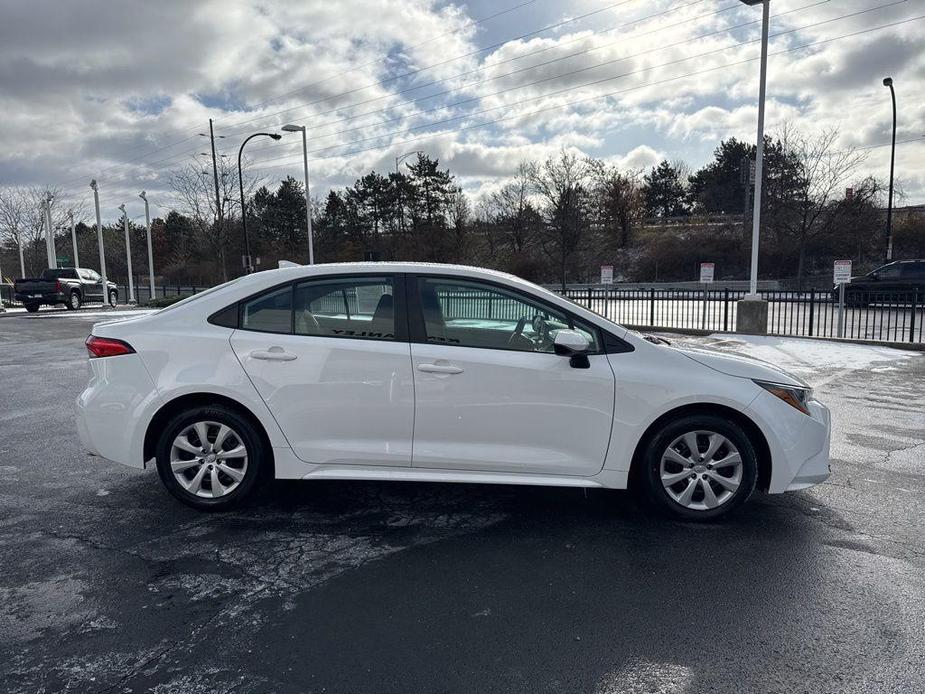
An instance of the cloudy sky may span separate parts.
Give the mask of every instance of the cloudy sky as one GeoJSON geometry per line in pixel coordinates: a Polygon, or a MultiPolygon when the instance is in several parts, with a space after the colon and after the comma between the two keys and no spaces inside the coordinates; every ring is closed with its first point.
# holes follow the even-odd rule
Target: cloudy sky
{"type": "MultiPolygon", "coordinates": [[[[665,158],[702,166],[721,138],[755,140],[760,11],[735,0],[337,0],[161,0],[157,2],[96,0],[0,0],[0,185],[54,185],[74,200],[90,200],[89,178],[99,179],[105,217],[116,218],[118,204],[125,200],[133,217],[142,213],[137,191],[147,188],[156,214],[170,205],[167,174],[207,152],[208,118],[214,118],[219,150],[233,158],[244,136],[291,122],[308,125],[312,192],[319,195],[372,169],[392,171],[396,155],[420,149],[442,160],[475,196],[490,190],[524,159],[542,159],[567,146],[630,168],[645,169],[665,158]]],[[[885,178],[888,169],[891,109],[883,76],[894,76],[900,111],[896,170],[909,204],[925,200],[925,0],[772,0],[767,127],[773,133],[787,122],[808,134],[838,127],[842,147],[867,147],[866,171],[885,178]]],[[[279,143],[256,139],[247,146],[253,169],[269,181],[291,175],[302,178],[300,135],[288,134],[279,143]]]]}

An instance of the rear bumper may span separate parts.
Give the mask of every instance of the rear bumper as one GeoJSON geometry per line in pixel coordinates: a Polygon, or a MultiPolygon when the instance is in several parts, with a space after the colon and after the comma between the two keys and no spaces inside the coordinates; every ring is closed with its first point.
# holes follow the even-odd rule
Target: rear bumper
{"type": "Polygon", "coordinates": [[[31,294],[27,292],[15,292],[14,299],[21,303],[29,303],[34,302],[50,304],[57,303],[66,303],[66,296],[62,293],[53,293],[31,294]]]}
{"type": "Polygon", "coordinates": [[[78,397],[76,403],[76,424],[81,443],[91,454],[132,467],[143,469],[145,465],[143,458],[144,417],[159,406],[160,398],[148,373],[137,353],[127,355],[89,360],[90,380],[86,388],[78,397]]]}

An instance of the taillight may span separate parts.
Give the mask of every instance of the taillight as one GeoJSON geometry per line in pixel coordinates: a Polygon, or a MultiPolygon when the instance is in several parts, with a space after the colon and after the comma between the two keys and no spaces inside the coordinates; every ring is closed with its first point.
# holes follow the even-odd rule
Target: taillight
{"type": "Polygon", "coordinates": [[[62,291],[62,286],[60,280],[56,280],[56,293],[61,293],[62,291]]]}
{"type": "Polygon", "coordinates": [[[124,341],[112,338],[101,337],[90,335],[85,342],[90,358],[107,357],[136,353],[134,349],[124,341]]]}

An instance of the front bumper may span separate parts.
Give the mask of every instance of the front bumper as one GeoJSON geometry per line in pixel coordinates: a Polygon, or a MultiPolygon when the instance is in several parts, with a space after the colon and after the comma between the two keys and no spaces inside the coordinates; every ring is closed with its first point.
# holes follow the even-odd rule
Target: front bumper
{"type": "Polygon", "coordinates": [[[829,456],[830,452],[831,418],[828,408],[814,400],[808,403],[809,415],[800,412],[769,393],[763,392],[752,403],[749,408],[765,435],[771,454],[771,478],[768,491],[774,493],[800,490],[825,481],[830,475],[829,456]]]}

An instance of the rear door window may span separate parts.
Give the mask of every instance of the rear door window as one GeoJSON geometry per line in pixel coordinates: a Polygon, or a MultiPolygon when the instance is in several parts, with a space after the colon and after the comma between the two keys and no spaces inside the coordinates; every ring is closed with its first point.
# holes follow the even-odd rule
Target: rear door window
{"type": "Polygon", "coordinates": [[[389,276],[376,277],[365,276],[361,277],[311,280],[296,285],[294,296],[294,334],[316,336],[386,340],[396,340],[396,308],[393,279],[389,276]]]}

